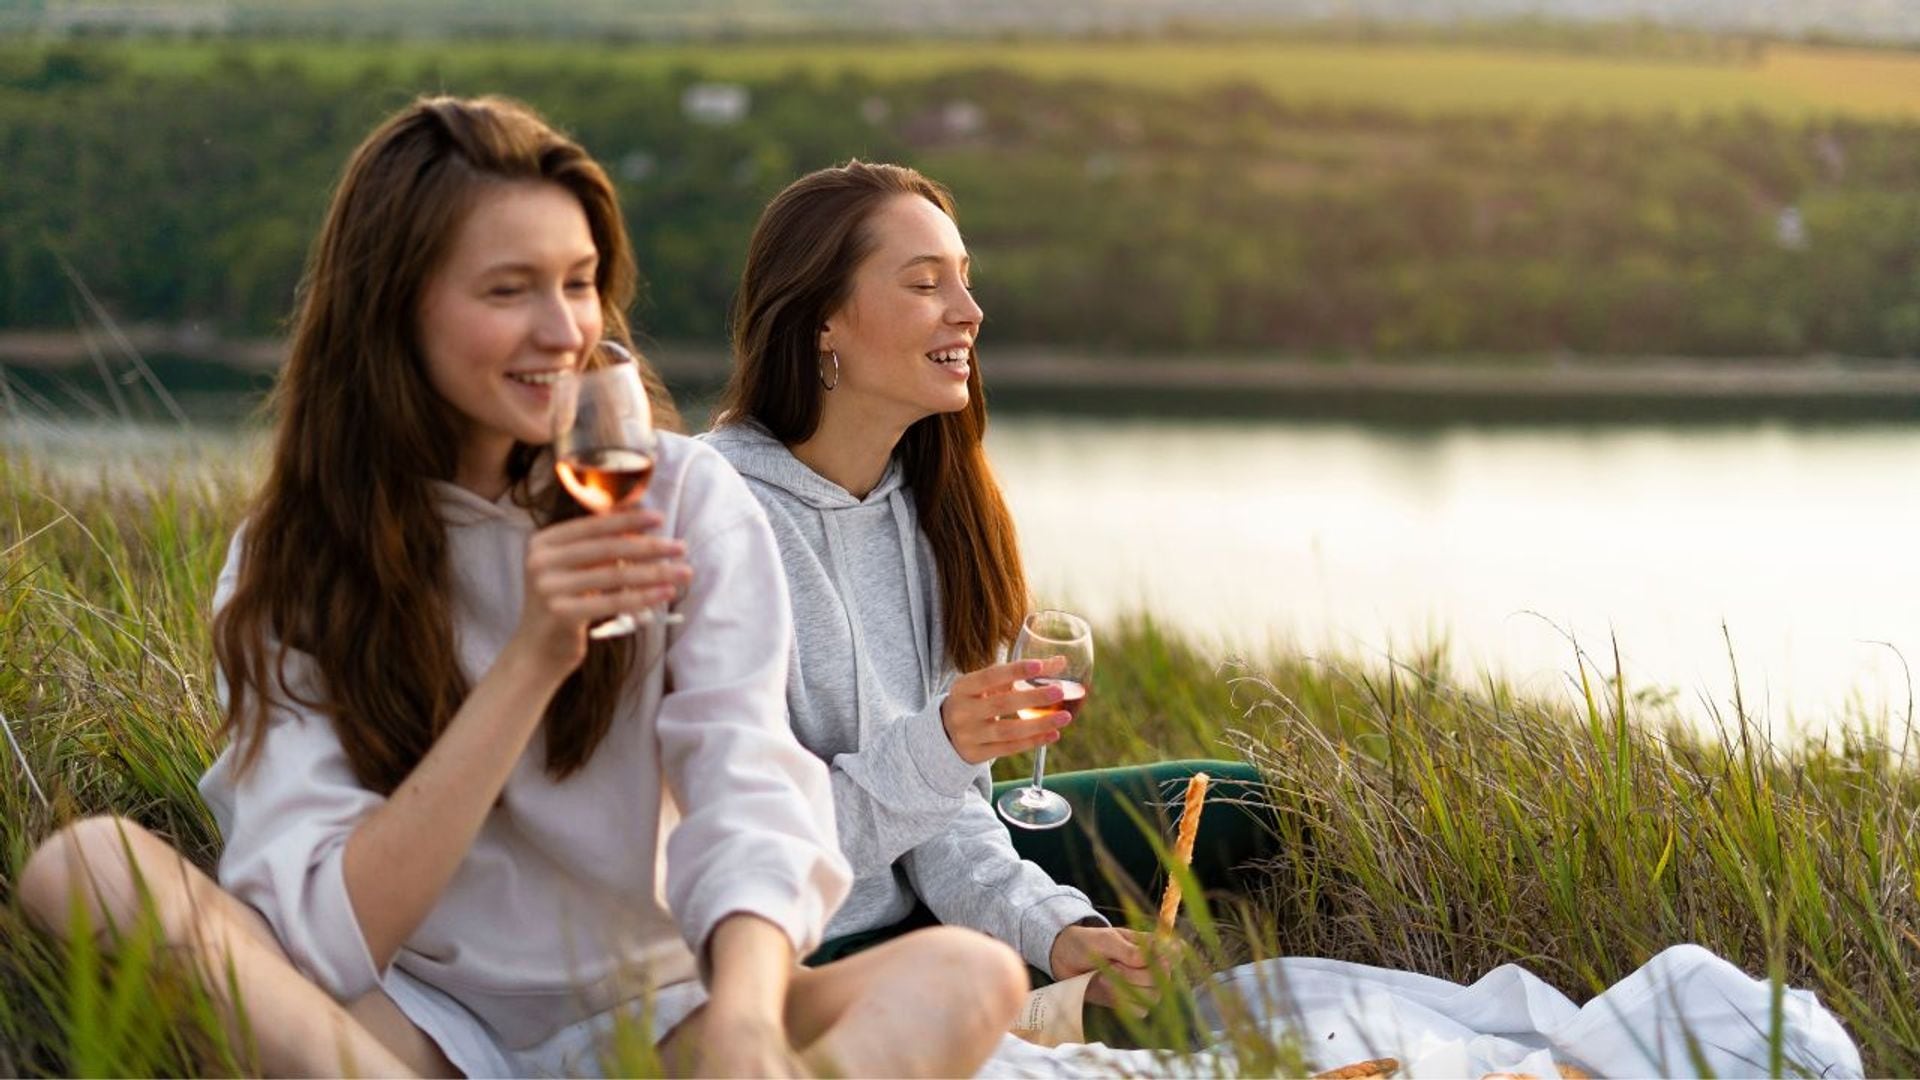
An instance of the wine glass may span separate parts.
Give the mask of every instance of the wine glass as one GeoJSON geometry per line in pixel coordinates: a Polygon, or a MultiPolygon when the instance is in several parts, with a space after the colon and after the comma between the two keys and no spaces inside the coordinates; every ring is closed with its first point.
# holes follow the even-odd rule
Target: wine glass
{"type": "MultiPolygon", "coordinates": [[[[580,504],[594,514],[606,514],[635,505],[645,496],[653,474],[657,441],[652,422],[650,401],[633,354],[620,343],[606,339],[597,345],[600,364],[565,375],[554,384],[553,417],[555,470],[560,481],[580,504]]],[[[650,622],[680,623],[680,614],[643,611],[614,616],[590,627],[587,634],[598,641],[625,635],[650,622]]]]}
{"type": "MultiPolygon", "coordinates": [[[[1059,684],[1066,696],[1055,705],[1019,709],[1021,719],[1036,719],[1062,710],[1075,717],[1088,696],[1095,655],[1090,627],[1084,619],[1065,611],[1043,610],[1026,615],[1013,649],[1011,659],[1042,659],[1065,656],[1067,664],[1060,673],[1016,682],[1014,687],[1021,690],[1059,684]]],[[[1035,748],[1035,768],[1031,784],[1006,791],[995,804],[1002,818],[1018,827],[1037,830],[1060,827],[1071,818],[1071,806],[1061,795],[1044,789],[1043,784],[1047,746],[1035,748]]]]}

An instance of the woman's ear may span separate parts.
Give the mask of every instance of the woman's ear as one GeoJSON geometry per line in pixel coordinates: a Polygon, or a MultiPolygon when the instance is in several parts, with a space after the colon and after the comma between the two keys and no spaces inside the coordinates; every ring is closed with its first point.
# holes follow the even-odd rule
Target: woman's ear
{"type": "Polygon", "coordinates": [[[832,328],[830,323],[822,323],[817,334],[816,347],[816,353],[823,355],[834,350],[832,343],[832,328]]]}

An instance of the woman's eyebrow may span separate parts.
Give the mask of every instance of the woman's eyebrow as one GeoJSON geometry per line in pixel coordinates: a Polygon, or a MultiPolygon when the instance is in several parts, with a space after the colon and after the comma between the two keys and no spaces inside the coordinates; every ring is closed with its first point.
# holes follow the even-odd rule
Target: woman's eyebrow
{"type": "MultiPolygon", "coordinates": [[[[912,258],[900,265],[899,270],[905,270],[923,264],[939,264],[948,261],[945,256],[933,254],[924,254],[912,258]]],[[[958,260],[963,271],[970,266],[970,256],[962,255],[958,260]]]]}
{"type": "MultiPolygon", "coordinates": [[[[540,263],[509,258],[496,263],[486,265],[479,272],[482,276],[499,273],[537,273],[544,268],[540,263]]],[[[598,263],[598,252],[584,254],[569,265],[568,270],[578,270],[598,263]]]]}

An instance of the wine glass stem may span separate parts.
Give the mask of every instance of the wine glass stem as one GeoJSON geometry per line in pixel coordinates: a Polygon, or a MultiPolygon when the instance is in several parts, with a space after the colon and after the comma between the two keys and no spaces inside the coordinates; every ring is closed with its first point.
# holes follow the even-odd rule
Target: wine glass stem
{"type": "Polygon", "coordinates": [[[1043,745],[1037,748],[1035,752],[1035,766],[1031,788],[1036,794],[1042,789],[1045,769],[1047,747],[1043,745]]]}

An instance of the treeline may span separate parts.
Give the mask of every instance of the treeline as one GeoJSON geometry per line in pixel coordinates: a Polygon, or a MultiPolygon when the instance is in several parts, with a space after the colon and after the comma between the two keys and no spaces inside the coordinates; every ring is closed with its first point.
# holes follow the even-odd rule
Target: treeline
{"type": "Polygon", "coordinates": [[[955,189],[995,340],[1117,350],[1227,350],[1386,354],[1530,353],[1910,356],[1920,352],[1920,127],[1911,123],[1585,115],[1421,116],[1377,110],[1285,105],[1249,87],[1167,94],[1109,82],[1041,80],[993,69],[921,79],[784,75],[748,81],[744,116],[687,107],[699,70],[636,79],[591,50],[573,62],[318,71],[292,62],[258,63],[240,46],[215,63],[165,75],[134,71],[115,45],[0,45],[0,329],[74,327],[79,311],[63,260],[121,321],[198,322],[227,335],[274,333],[285,322],[307,247],[345,154],[378,118],[422,91],[507,93],[527,100],[582,139],[616,175],[648,285],[637,320],[654,337],[718,342],[747,234],[763,202],[799,172],[854,156],[915,163],[955,189]]]}

